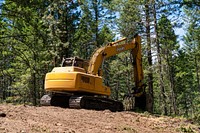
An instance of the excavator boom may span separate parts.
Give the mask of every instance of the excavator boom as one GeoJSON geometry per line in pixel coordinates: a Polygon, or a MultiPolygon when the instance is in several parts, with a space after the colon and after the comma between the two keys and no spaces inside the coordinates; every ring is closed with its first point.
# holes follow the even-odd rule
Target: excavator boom
{"type": "Polygon", "coordinates": [[[98,73],[99,68],[104,60],[108,58],[109,57],[113,56],[128,50],[134,50],[132,49],[136,48],[136,44],[140,45],[139,42],[140,44],[139,40],[140,42],[140,37],[138,36],[135,38],[134,38],[132,42],[128,43],[127,44],[127,40],[128,39],[124,38],[115,42],[110,43],[107,45],[101,48],[100,48],[95,52],[90,60],[88,69],[88,73],[95,75],[98,73]],[[121,43],[123,44],[118,44],[121,43]],[[122,43],[123,42],[125,43],[122,43]]]}

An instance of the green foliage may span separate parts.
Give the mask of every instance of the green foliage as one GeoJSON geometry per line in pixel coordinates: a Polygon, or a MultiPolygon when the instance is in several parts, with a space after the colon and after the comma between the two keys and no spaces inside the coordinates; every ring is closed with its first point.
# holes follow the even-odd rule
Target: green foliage
{"type": "Polygon", "coordinates": [[[112,92],[113,92],[111,96],[115,99],[122,100],[125,94],[131,93],[134,86],[133,77],[134,73],[133,72],[133,67],[131,63],[132,61],[130,57],[130,52],[124,52],[111,59],[109,71],[109,79],[110,87],[112,88],[112,92]]]}
{"type": "Polygon", "coordinates": [[[11,4],[5,4],[8,3],[11,1],[6,1],[2,12],[6,14],[5,17],[6,17],[5,21],[10,28],[5,28],[6,32],[5,32],[4,36],[8,36],[5,38],[11,38],[6,40],[5,39],[5,44],[3,47],[3,52],[4,56],[3,60],[7,59],[7,64],[3,64],[3,71],[0,72],[10,78],[10,84],[8,84],[8,87],[12,88],[7,95],[14,96],[20,96],[20,98],[24,100],[27,99],[27,103],[31,101],[35,106],[37,104],[37,100],[40,96],[39,93],[44,91],[41,89],[43,85],[42,81],[46,72],[49,71],[44,67],[49,66],[49,57],[51,57],[48,51],[48,45],[45,44],[47,40],[44,40],[47,36],[42,22],[39,22],[40,17],[38,12],[36,11],[37,7],[29,7],[26,5],[22,5],[16,2],[11,2],[11,4]],[[13,16],[12,12],[7,12],[10,11],[16,12],[16,16],[13,16]],[[38,92],[38,95],[35,94],[38,92]]]}
{"type": "Polygon", "coordinates": [[[200,60],[199,55],[200,55],[199,50],[200,49],[199,36],[200,31],[199,24],[199,17],[200,13],[197,7],[193,8],[185,8],[185,12],[188,16],[186,21],[188,22],[188,26],[186,35],[184,37],[185,45],[183,50],[182,55],[184,55],[184,60],[182,66],[186,66],[182,68],[184,76],[178,78],[184,80],[184,90],[182,87],[180,91],[176,93],[183,92],[179,96],[180,100],[180,104],[184,112],[180,112],[183,114],[188,117],[198,120],[199,118],[198,114],[200,113],[199,107],[200,99],[199,101],[200,85],[199,68],[200,64],[200,60]]]}
{"type": "Polygon", "coordinates": [[[180,127],[181,132],[188,133],[195,133],[195,131],[189,126],[190,127],[185,127],[181,126],[181,129],[180,127]]]}
{"type": "MultiPolygon", "coordinates": [[[[89,59],[94,50],[100,47],[113,40],[113,36],[109,28],[111,28],[106,25],[107,23],[108,22],[104,19],[110,15],[105,13],[109,12],[109,9],[104,5],[106,5],[108,1],[101,1],[103,0],[97,1],[93,1],[83,0],[80,6],[81,12],[82,12],[80,20],[80,23],[74,37],[74,42],[72,42],[76,45],[73,47],[72,46],[73,51],[73,55],[81,57],[85,59],[89,59]]],[[[108,20],[110,19],[109,17],[108,20]]]]}
{"type": "Polygon", "coordinates": [[[54,62],[56,66],[58,66],[62,60],[63,57],[71,57],[73,53],[73,49],[74,45],[73,43],[77,27],[79,22],[80,12],[77,8],[78,8],[78,2],[68,1],[63,0],[57,1],[51,1],[47,0],[46,3],[45,9],[41,20],[45,25],[47,29],[49,38],[47,38],[48,43],[51,44],[48,46],[52,48],[50,52],[54,55],[54,62]]]}
{"type": "Polygon", "coordinates": [[[176,99],[175,90],[176,92],[175,83],[176,83],[175,78],[176,73],[175,68],[175,59],[179,45],[178,45],[176,40],[177,36],[175,35],[173,27],[170,20],[164,15],[162,15],[158,22],[158,30],[159,40],[158,38],[160,52],[159,55],[161,58],[162,64],[159,65],[161,65],[162,79],[164,81],[161,81],[163,86],[163,88],[160,88],[160,96],[157,97],[161,98],[160,102],[161,112],[165,114],[166,115],[170,113],[175,114],[177,113],[176,103],[176,99]]]}
{"type": "Polygon", "coordinates": [[[85,59],[88,59],[93,51],[95,47],[95,41],[93,37],[94,36],[93,27],[94,23],[91,18],[92,18],[92,14],[90,10],[88,8],[87,4],[83,4],[82,6],[81,4],[81,9],[83,12],[81,19],[80,17],[80,22],[79,27],[76,32],[74,38],[74,42],[75,47],[73,47],[73,55],[75,55],[85,59]]]}
{"type": "Polygon", "coordinates": [[[113,41],[114,36],[111,30],[105,25],[104,25],[100,31],[99,34],[99,44],[101,45],[105,45],[112,41],[113,41]]]}
{"type": "Polygon", "coordinates": [[[124,36],[129,37],[127,38],[132,39],[133,37],[136,33],[140,33],[143,29],[142,18],[140,6],[140,1],[116,1],[115,5],[118,10],[121,9],[120,12],[120,16],[118,20],[117,19],[117,24],[119,28],[120,33],[124,36]],[[118,2],[122,3],[121,5],[117,4],[118,2]]]}

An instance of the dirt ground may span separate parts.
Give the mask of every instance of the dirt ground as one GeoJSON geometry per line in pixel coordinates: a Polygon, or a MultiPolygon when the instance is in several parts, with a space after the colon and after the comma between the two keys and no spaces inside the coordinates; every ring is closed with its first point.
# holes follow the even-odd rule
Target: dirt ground
{"type": "Polygon", "coordinates": [[[148,113],[122,112],[111,112],[108,110],[103,111],[99,111],[79,109],[67,109],[56,107],[38,107],[19,105],[10,105],[0,104],[0,112],[4,112],[6,115],[6,117],[0,117],[0,133],[61,133],[165,133],[188,132],[200,132],[200,128],[199,127],[184,119],[149,115],[148,113]]]}

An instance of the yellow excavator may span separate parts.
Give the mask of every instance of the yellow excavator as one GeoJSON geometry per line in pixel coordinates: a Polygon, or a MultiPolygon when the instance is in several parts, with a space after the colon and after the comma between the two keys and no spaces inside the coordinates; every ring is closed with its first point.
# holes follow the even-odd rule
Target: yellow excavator
{"type": "MultiPolygon", "coordinates": [[[[116,55],[125,51],[130,50],[133,58],[134,76],[134,80],[135,84],[134,91],[131,95],[138,98],[143,97],[145,93],[145,86],[143,82],[143,77],[144,79],[142,66],[141,45],[141,36],[135,35],[133,40],[129,43],[126,38],[119,40],[115,42],[112,42],[96,50],[89,61],[84,60],[76,57],[63,59],[61,67],[56,67],[50,72],[46,74],[45,81],[45,89],[49,94],[44,95],[40,100],[41,105],[47,105],[74,108],[80,109],[81,108],[88,109],[103,110],[108,109],[112,111],[123,111],[123,106],[122,102],[114,100],[108,98],[112,92],[108,86],[103,85],[102,76],[102,67],[104,60],[112,56],[116,55]]],[[[146,103],[142,103],[143,105],[146,103]]]]}

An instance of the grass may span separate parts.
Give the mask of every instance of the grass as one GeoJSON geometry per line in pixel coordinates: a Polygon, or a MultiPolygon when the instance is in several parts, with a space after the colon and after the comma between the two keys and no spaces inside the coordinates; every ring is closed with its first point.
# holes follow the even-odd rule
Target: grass
{"type": "Polygon", "coordinates": [[[181,132],[184,133],[196,133],[190,126],[184,127],[186,126],[181,126],[180,129],[181,132]]]}

